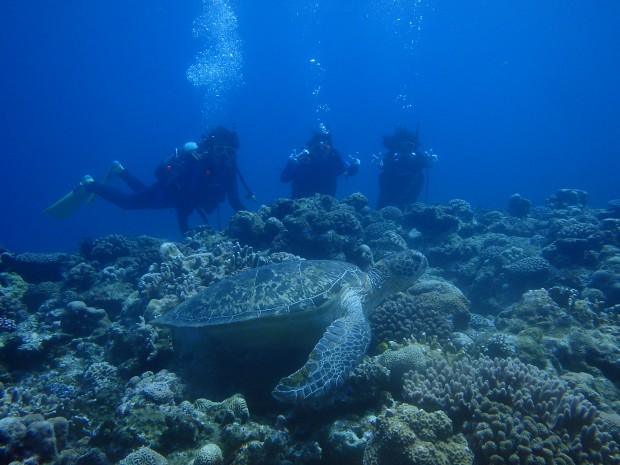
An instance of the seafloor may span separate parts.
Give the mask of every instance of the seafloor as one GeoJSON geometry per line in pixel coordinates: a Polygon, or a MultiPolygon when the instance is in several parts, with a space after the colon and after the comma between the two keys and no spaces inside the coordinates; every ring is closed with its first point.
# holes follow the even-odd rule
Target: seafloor
{"type": "Polygon", "coordinates": [[[368,207],[366,198],[359,193],[339,201],[325,195],[296,201],[280,199],[254,213],[238,212],[223,233],[200,227],[178,243],[148,237],[130,238],[115,236],[84,240],[78,254],[15,254],[4,250],[0,269],[0,463],[83,465],[238,464],[464,465],[469,464],[620,464],[620,201],[611,201],[606,209],[589,209],[586,192],[566,189],[549,196],[544,206],[535,207],[519,194],[507,199],[505,211],[477,210],[461,199],[442,205],[414,204],[402,211],[391,206],[378,211],[368,207]],[[262,351],[228,346],[199,334],[173,334],[169,329],[149,324],[154,318],[215,282],[248,269],[296,258],[346,260],[365,269],[386,254],[408,248],[421,250],[427,257],[431,268],[417,283],[380,304],[370,318],[374,337],[368,354],[330,404],[320,408],[294,407],[276,402],[269,393],[277,381],[303,364],[310,350],[291,350],[276,333],[273,347],[262,351]]]}

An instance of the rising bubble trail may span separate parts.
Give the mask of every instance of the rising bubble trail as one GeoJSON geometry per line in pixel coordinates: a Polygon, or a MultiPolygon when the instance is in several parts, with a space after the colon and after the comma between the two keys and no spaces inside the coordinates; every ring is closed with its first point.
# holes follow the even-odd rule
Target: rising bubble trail
{"type": "Polygon", "coordinates": [[[204,110],[207,116],[221,108],[227,94],[233,89],[243,84],[243,80],[241,68],[243,63],[242,50],[242,44],[238,32],[237,18],[227,1],[220,0],[203,0],[202,14],[194,20],[193,29],[194,36],[204,44],[204,49],[197,53],[194,62],[187,70],[187,78],[196,86],[204,87],[205,106],[204,110]]]}

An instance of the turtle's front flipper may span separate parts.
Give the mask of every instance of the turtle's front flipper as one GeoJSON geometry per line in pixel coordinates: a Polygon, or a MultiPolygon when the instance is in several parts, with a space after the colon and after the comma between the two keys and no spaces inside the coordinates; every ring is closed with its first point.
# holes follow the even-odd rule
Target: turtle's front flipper
{"type": "Polygon", "coordinates": [[[371,338],[370,326],[363,312],[360,298],[356,291],[348,290],[342,297],[340,303],[344,311],[342,317],[333,321],[311,353],[308,360],[304,366],[289,376],[281,379],[272,393],[277,400],[287,403],[297,403],[314,402],[330,394],[342,385],[365,354],[371,338]]]}

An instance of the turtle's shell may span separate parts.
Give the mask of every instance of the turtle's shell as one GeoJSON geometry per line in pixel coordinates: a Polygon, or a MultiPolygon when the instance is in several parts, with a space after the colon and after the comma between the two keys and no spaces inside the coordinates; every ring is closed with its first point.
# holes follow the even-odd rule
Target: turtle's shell
{"type": "Polygon", "coordinates": [[[298,260],[269,265],[244,272],[215,284],[179,305],[157,319],[154,323],[182,328],[212,328],[230,325],[246,327],[259,324],[263,328],[275,322],[294,325],[294,321],[303,322],[330,323],[341,315],[337,303],[342,292],[348,288],[356,288],[363,294],[366,289],[366,274],[354,265],[344,262],[321,260],[298,260]]]}

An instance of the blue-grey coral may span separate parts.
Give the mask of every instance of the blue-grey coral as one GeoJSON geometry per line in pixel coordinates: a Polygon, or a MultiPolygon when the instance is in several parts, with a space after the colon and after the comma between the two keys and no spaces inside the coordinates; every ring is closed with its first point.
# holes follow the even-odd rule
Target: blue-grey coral
{"type": "Polygon", "coordinates": [[[524,456],[541,461],[554,460],[567,463],[565,456],[575,463],[609,463],[620,458],[618,444],[599,419],[599,411],[582,395],[573,391],[567,383],[544,371],[515,359],[491,359],[487,357],[476,359],[467,356],[450,364],[444,360],[436,363],[423,373],[412,371],[405,375],[404,394],[409,401],[431,411],[444,410],[457,425],[462,425],[479,463],[510,464],[519,457],[524,456]]]}

